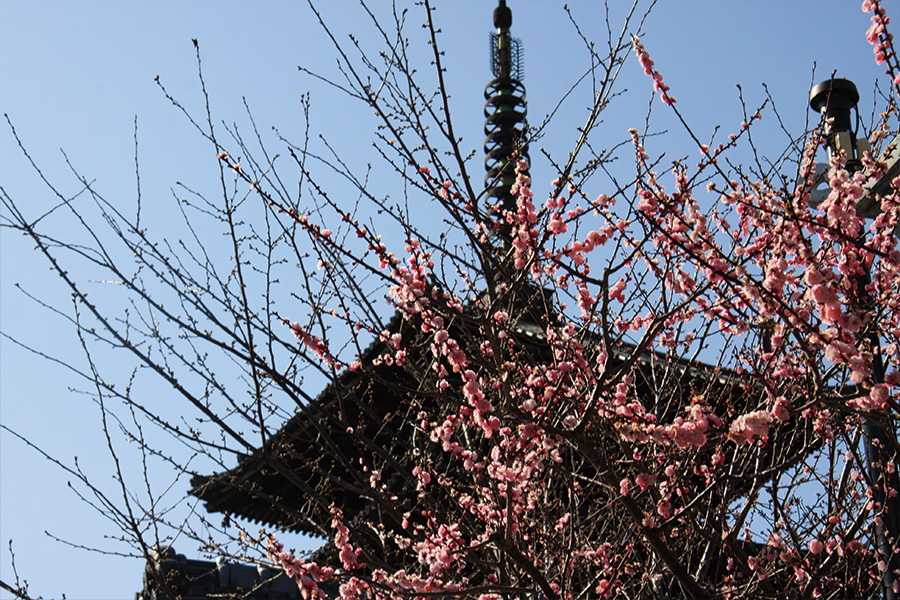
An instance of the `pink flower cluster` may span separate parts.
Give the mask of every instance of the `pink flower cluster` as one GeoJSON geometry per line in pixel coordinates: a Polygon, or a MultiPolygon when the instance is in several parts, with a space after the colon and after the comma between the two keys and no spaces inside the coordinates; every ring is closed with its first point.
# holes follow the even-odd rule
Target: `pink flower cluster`
{"type": "Polygon", "coordinates": [[[773,416],[769,411],[763,410],[758,410],[742,415],[733,421],[729,429],[729,437],[738,444],[752,443],[756,438],[766,439],[768,434],[770,424],[773,420],[773,416]]]}
{"type": "Polygon", "coordinates": [[[671,424],[658,429],[659,433],[655,437],[664,441],[673,443],[679,448],[701,448],[707,443],[706,433],[712,429],[721,426],[722,422],[712,411],[706,402],[698,395],[687,409],[689,418],[676,417],[671,424]]]}
{"type": "Polygon", "coordinates": [[[537,222],[537,215],[533,199],[533,194],[530,188],[531,182],[530,178],[525,174],[528,168],[528,162],[523,160],[516,165],[516,181],[510,191],[516,197],[517,205],[516,212],[507,216],[507,221],[514,225],[512,244],[514,249],[514,264],[516,269],[523,269],[533,254],[533,248],[540,236],[534,226],[537,222]]]}
{"type": "MultiPolygon", "coordinates": [[[[887,73],[891,73],[892,66],[889,61],[895,57],[892,41],[893,37],[886,28],[891,19],[881,7],[881,0],[864,0],[862,4],[862,11],[868,13],[874,13],[871,19],[871,24],[866,33],[867,40],[873,45],[873,51],[876,56],[876,63],[880,65],[886,62],[890,63],[887,73]]],[[[894,85],[900,85],[900,73],[896,73],[894,80],[894,85]]]]}
{"type": "Polygon", "coordinates": [[[332,579],[334,575],[334,569],[328,566],[322,567],[313,562],[307,562],[295,557],[290,553],[284,550],[283,544],[277,541],[273,533],[266,537],[265,543],[267,554],[271,560],[281,567],[286,575],[296,581],[300,590],[301,596],[304,600],[324,600],[329,597],[318,588],[318,583],[332,579]]]}
{"type": "Polygon", "coordinates": [[[298,322],[294,322],[290,327],[292,334],[302,343],[307,347],[314,351],[316,355],[320,358],[329,366],[335,366],[335,359],[329,351],[326,343],[316,336],[304,329],[298,322]]]}
{"type": "Polygon", "coordinates": [[[668,94],[670,88],[665,84],[659,71],[654,69],[654,64],[644,46],[637,36],[632,36],[632,45],[645,74],[651,77],[654,85],[654,90],[660,92],[660,97],[663,102],[668,105],[676,104],[676,100],[668,94]]]}
{"type": "Polygon", "coordinates": [[[364,565],[359,561],[360,549],[354,550],[350,543],[349,536],[349,530],[343,521],[343,516],[340,510],[333,506],[331,510],[332,516],[332,527],[335,532],[334,545],[339,551],[339,555],[343,568],[349,571],[363,568],[364,565]]]}

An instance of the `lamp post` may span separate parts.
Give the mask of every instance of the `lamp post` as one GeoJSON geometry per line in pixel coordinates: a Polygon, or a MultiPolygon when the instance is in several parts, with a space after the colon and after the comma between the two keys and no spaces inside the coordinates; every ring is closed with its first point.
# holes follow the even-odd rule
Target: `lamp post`
{"type": "MultiPolygon", "coordinates": [[[[900,482],[896,469],[888,470],[888,462],[897,463],[896,449],[898,444],[895,432],[884,428],[890,424],[886,419],[877,419],[865,414],[862,419],[869,480],[877,510],[881,509],[880,515],[876,513],[875,522],[878,550],[886,564],[883,579],[884,599],[897,600],[899,590],[895,589],[896,572],[900,567],[900,555],[896,552],[900,525],[900,494],[891,495],[888,490],[900,492],[900,482]]],[[[843,155],[846,159],[845,167],[851,174],[861,170],[863,154],[870,149],[866,139],[857,140],[851,113],[856,107],[859,97],[856,86],[848,79],[833,78],[817,84],[810,92],[810,107],[822,114],[825,124],[825,139],[830,157],[843,155]]],[[[890,161],[888,173],[877,181],[866,182],[867,193],[856,204],[857,215],[862,218],[874,218],[880,213],[880,205],[877,195],[890,189],[888,175],[900,169],[900,154],[896,150],[896,139],[885,156],[890,161]]],[[[885,370],[880,348],[880,331],[870,327],[864,337],[872,352],[872,381],[876,384],[884,382],[885,370]]],[[[870,268],[866,266],[864,272],[856,276],[856,291],[859,304],[866,311],[874,306],[868,289],[871,279],[870,268]]]]}

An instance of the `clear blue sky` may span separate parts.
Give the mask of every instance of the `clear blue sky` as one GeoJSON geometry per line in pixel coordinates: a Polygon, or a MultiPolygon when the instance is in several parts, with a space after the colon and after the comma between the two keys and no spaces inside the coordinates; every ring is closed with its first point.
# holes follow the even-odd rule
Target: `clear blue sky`
{"type": "MultiPolygon", "coordinates": [[[[159,91],[153,79],[157,74],[171,92],[195,110],[200,108],[192,37],[200,40],[206,79],[218,119],[243,120],[241,98],[245,96],[264,135],[272,125],[290,137],[300,134],[300,94],[311,92],[313,128],[329,137],[350,164],[361,168],[370,157],[365,148],[372,127],[366,107],[353,104],[297,70],[298,64],[333,74],[333,54],[304,2],[41,2],[5,0],[0,25],[0,111],[7,114],[45,175],[69,194],[78,189],[59,152],[62,147],[76,167],[125,210],[134,201],[134,119],[137,114],[144,203],[169,196],[176,181],[211,186],[209,150],[159,91]]],[[[817,61],[816,82],[836,73],[854,80],[862,91],[862,108],[871,108],[873,84],[881,76],[864,35],[869,22],[856,0],[661,0],[648,21],[643,41],[701,139],[709,137],[717,124],[733,131],[742,119],[735,84],[742,84],[748,104],[755,107],[765,96],[760,83],[767,82],[786,126],[799,135],[808,117],[807,96],[817,61]]],[[[13,538],[19,575],[29,580],[32,594],[75,599],[131,598],[141,585],[142,562],[84,552],[53,540],[44,531],[73,543],[123,553],[129,550],[114,541],[118,529],[84,503],[65,485],[71,478],[5,431],[0,436],[0,576],[9,583],[13,579],[6,542],[13,538]]],[[[110,489],[110,460],[98,428],[99,411],[89,398],[70,389],[87,387],[66,369],[32,355],[4,338],[0,342],[0,420],[69,465],[76,455],[82,468],[110,489]]],[[[0,235],[0,330],[44,352],[81,364],[81,353],[70,326],[25,298],[16,283],[64,308],[67,296],[29,245],[5,230],[0,235]]],[[[524,41],[530,121],[538,123],[587,66],[585,51],[557,0],[508,0],[514,14],[513,33],[524,41]]],[[[483,86],[489,79],[486,51],[494,0],[436,0],[457,129],[468,147],[481,149],[483,86]]],[[[23,204],[47,202],[47,191],[21,156],[5,123],[0,125],[0,186],[23,204]]],[[[651,85],[631,58],[621,82],[629,91],[603,123],[612,144],[623,140],[629,127],[641,128],[651,85]]],[[[563,161],[591,96],[587,88],[575,95],[541,144],[563,161]]],[[[357,2],[333,0],[322,3],[325,14],[342,36],[367,30],[357,2]]],[[[584,33],[602,43],[604,38],[602,3],[591,0],[568,1],[584,33]]],[[[760,130],[760,150],[777,155],[786,143],[770,113],[760,130]]],[[[672,156],[694,152],[676,130],[669,143],[672,156]]],[[[532,172],[539,190],[553,175],[538,160],[532,172]]],[[[158,390],[145,390],[165,403],[167,391],[160,382],[158,390]]],[[[187,542],[177,549],[195,557],[195,549],[187,542]]],[[[421,13],[413,6],[410,19],[419,21],[421,13]]]]}

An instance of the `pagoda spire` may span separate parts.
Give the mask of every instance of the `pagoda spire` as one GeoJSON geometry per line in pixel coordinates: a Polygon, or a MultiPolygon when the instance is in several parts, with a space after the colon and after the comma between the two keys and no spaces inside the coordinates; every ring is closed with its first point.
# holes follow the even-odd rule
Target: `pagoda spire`
{"type": "Polygon", "coordinates": [[[498,0],[498,5],[493,14],[495,30],[490,37],[490,59],[493,78],[485,88],[485,141],[484,145],[485,159],[487,200],[502,209],[515,209],[515,199],[510,192],[516,178],[515,171],[516,163],[521,159],[528,160],[526,133],[526,113],[525,88],[521,81],[523,74],[523,55],[521,41],[511,36],[512,13],[506,4],[506,0],[498,0]]]}

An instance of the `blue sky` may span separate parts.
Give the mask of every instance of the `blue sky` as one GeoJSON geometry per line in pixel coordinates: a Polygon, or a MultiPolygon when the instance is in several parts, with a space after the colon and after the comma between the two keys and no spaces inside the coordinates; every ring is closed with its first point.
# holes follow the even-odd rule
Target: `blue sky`
{"type": "MultiPolygon", "coordinates": [[[[217,119],[244,120],[244,96],[265,135],[273,125],[290,138],[301,133],[300,95],[311,93],[313,129],[326,135],[352,167],[360,168],[373,159],[367,145],[372,125],[367,110],[297,70],[298,65],[334,74],[333,52],[305,3],[153,2],[30,2],[6,0],[0,24],[0,106],[48,179],[69,194],[78,187],[59,150],[124,211],[135,198],[134,125],[137,116],[143,200],[152,214],[155,198],[169,198],[176,181],[208,186],[216,183],[208,148],[153,82],[157,74],[168,90],[193,111],[202,108],[192,38],[201,43],[205,78],[217,119]]],[[[684,115],[703,140],[720,124],[726,132],[736,129],[743,118],[735,85],[741,84],[750,107],[763,102],[765,81],[787,128],[800,135],[806,124],[808,87],[834,73],[855,80],[862,94],[861,110],[871,109],[874,81],[886,82],[863,35],[869,23],[856,0],[756,0],[661,0],[647,21],[643,40],[684,115]]],[[[80,500],[65,484],[72,478],[5,431],[0,436],[0,578],[13,580],[6,540],[13,539],[19,574],[30,582],[33,595],[79,599],[130,598],[141,585],[142,564],[137,560],[89,553],[53,540],[46,532],[72,543],[117,552],[128,551],[114,540],[117,528],[80,500]]],[[[89,398],[71,389],[86,387],[70,370],[35,356],[5,338],[0,341],[0,420],[69,465],[76,455],[82,468],[105,485],[109,482],[110,460],[98,428],[99,411],[89,398]]],[[[0,229],[0,330],[43,352],[78,363],[83,359],[71,327],[18,292],[17,284],[65,309],[66,294],[28,243],[0,229]]],[[[538,123],[587,66],[587,55],[559,1],[508,0],[514,14],[513,33],[524,41],[530,121],[538,123]]],[[[436,0],[455,124],[466,146],[481,151],[483,86],[489,78],[486,50],[494,2],[486,0],[436,0]]],[[[652,86],[631,58],[620,82],[629,91],[615,103],[601,126],[612,144],[624,140],[629,127],[641,128],[652,86]]],[[[48,202],[48,192],[23,157],[4,122],[0,126],[0,183],[9,195],[27,206],[48,202]]],[[[586,113],[590,89],[578,89],[540,144],[563,161],[586,113]]],[[[369,43],[365,18],[355,1],[322,2],[325,17],[343,37],[353,32],[369,43]]],[[[584,33],[604,42],[602,2],[568,1],[584,33]]],[[[766,114],[757,138],[762,151],[777,155],[787,142],[771,112],[766,114]]],[[[694,152],[657,101],[655,129],[673,128],[664,148],[674,156],[694,152]]],[[[537,185],[548,185],[554,174],[536,159],[532,173],[537,185]]],[[[166,389],[146,390],[165,401],[166,389]]],[[[189,542],[178,551],[197,556],[189,542]]],[[[421,13],[412,7],[410,19],[418,22],[421,13]]]]}

